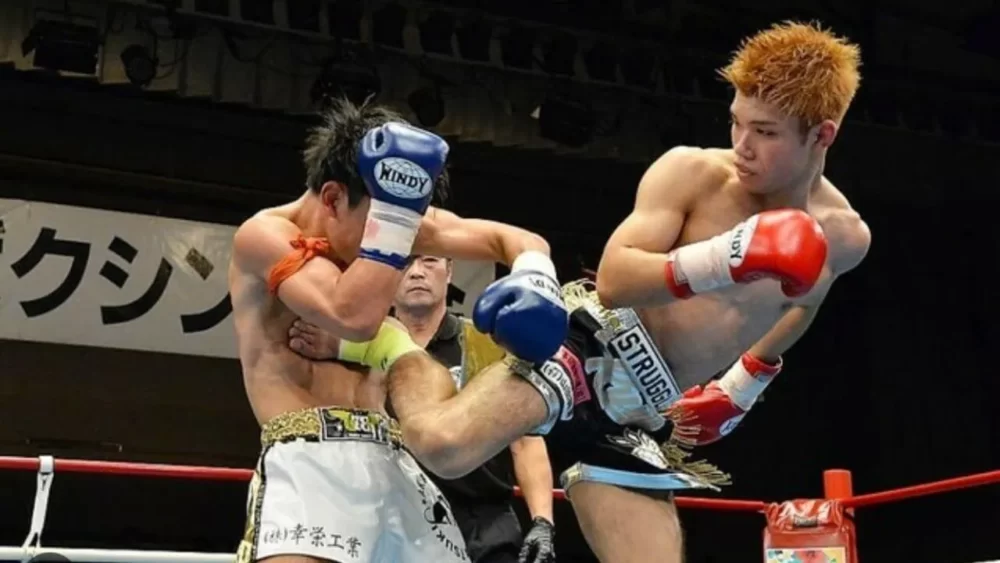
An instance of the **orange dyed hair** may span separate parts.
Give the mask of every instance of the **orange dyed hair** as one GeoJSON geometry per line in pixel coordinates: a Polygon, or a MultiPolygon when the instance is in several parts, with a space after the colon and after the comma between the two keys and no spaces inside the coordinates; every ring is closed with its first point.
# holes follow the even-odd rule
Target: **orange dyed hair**
{"type": "Polygon", "coordinates": [[[785,114],[799,118],[807,128],[829,118],[839,123],[844,116],[859,86],[860,47],[815,25],[792,22],[783,22],[744,40],[728,65],[718,72],[742,95],[757,98],[776,107],[785,114]]]}

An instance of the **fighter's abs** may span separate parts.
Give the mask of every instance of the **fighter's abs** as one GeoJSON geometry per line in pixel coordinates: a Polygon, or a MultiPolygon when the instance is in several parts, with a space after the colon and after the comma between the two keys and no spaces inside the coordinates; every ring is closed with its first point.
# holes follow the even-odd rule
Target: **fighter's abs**
{"type": "Polygon", "coordinates": [[[777,282],[764,280],[745,286],[737,286],[711,294],[699,295],[689,299],[639,311],[644,324],[659,347],[664,358],[669,364],[680,387],[684,389],[696,384],[702,384],[720,371],[727,368],[744,352],[767,332],[787,309],[788,303],[779,291],[777,282]]]}
{"type": "Polygon", "coordinates": [[[238,285],[232,291],[240,306],[234,306],[234,320],[240,344],[240,354],[245,383],[252,407],[261,423],[281,413],[304,408],[324,406],[353,407],[380,410],[385,400],[384,377],[369,377],[368,370],[329,361],[311,361],[293,352],[287,345],[288,329],[295,317],[283,307],[272,307],[268,297],[245,293],[246,288],[238,285]]]}

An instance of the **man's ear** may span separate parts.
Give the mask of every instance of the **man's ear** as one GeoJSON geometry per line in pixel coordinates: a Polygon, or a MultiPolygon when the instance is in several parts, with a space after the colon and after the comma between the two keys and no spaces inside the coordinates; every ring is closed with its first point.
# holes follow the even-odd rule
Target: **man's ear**
{"type": "Polygon", "coordinates": [[[346,211],[347,203],[347,191],[344,185],[338,182],[328,181],[321,186],[319,194],[320,199],[325,207],[335,216],[340,213],[346,211]]]}
{"type": "Polygon", "coordinates": [[[835,140],[838,132],[838,125],[832,120],[825,120],[816,126],[816,143],[823,148],[829,148],[835,140]]]}

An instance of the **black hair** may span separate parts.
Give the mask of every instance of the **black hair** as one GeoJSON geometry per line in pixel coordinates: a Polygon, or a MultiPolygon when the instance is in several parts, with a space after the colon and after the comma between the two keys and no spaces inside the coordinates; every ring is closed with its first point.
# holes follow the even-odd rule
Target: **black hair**
{"type": "MultiPolygon", "coordinates": [[[[400,114],[386,107],[372,103],[370,98],[358,106],[345,98],[331,100],[321,115],[322,123],[309,131],[303,155],[307,188],[318,194],[325,182],[334,181],[346,185],[349,206],[354,208],[368,193],[357,168],[358,144],[369,130],[389,122],[408,123],[400,114]]],[[[445,167],[435,183],[435,199],[438,203],[446,198],[449,185],[448,171],[445,167]]]]}

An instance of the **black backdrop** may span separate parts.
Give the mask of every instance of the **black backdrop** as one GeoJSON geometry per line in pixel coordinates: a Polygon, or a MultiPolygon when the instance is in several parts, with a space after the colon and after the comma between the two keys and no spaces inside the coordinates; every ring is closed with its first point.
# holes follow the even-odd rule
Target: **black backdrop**
{"type": "MultiPolygon", "coordinates": [[[[871,226],[874,244],[865,264],[837,284],[810,333],[786,356],[787,369],[736,434],[702,453],[735,475],[727,497],[772,500],[821,495],[821,470],[837,466],[854,471],[856,491],[865,492],[991,469],[1000,465],[1000,421],[993,404],[1000,390],[995,371],[997,243],[994,224],[998,148],[848,123],[830,161],[828,175],[845,191],[871,226]]],[[[0,161],[1,195],[236,224],[258,206],[290,197],[302,185],[296,152],[304,124],[272,116],[148,98],[34,77],[5,76],[0,91],[0,161]]],[[[3,450],[20,455],[46,454],[251,466],[256,435],[233,361],[0,341],[4,375],[0,380],[3,450]]],[[[594,267],[604,238],[628,209],[642,166],[554,157],[549,154],[458,144],[452,154],[456,193],[450,204],[460,213],[509,221],[532,228],[551,238],[562,278],[577,276],[581,265],[594,267]]],[[[242,525],[245,485],[57,475],[46,544],[232,550],[242,525]]],[[[866,561],[963,562],[1000,557],[998,488],[994,486],[859,511],[860,552],[866,561]]],[[[683,511],[691,561],[758,561],[763,520],[755,515],[683,511]]],[[[0,544],[19,545],[27,528],[35,476],[2,472],[0,476],[0,544]]],[[[563,505],[558,512],[561,561],[588,561],[570,512],[563,505]]],[[[705,130],[695,142],[725,142],[725,130],[705,130]]],[[[574,460],[553,460],[558,469],[574,460]]]]}

